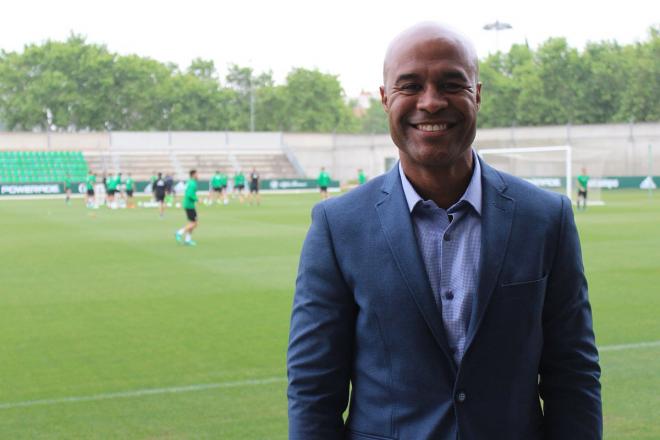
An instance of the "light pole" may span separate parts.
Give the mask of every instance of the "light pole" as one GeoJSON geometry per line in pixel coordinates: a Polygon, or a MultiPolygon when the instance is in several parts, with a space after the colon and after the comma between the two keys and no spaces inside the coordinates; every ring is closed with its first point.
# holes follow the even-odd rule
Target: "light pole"
{"type": "Polygon", "coordinates": [[[251,72],[250,81],[250,131],[254,133],[255,127],[255,109],[254,90],[252,78],[252,74],[251,72]]]}
{"type": "Polygon", "coordinates": [[[497,19],[495,22],[484,25],[483,29],[488,31],[493,30],[495,31],[496,41],[496,52],[499,52],[499,31],[505,30],[512,29],[512,25],[503,22],[499,22],[497,19]]]}
{"type": "Polygon", "coordinates": [[[46,108],[45,111],[46,115],[46,119],[47,125],[46,124],[47,140],[47,149],[51,151],[51,129],[53,118],[52,111],[48,108],[46,108]]]}

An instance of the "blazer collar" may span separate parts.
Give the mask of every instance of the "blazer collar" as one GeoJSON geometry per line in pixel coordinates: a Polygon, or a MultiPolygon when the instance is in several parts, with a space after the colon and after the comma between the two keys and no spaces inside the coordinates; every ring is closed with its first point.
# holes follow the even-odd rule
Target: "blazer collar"
{"type": "Polygon", "coordinates": [[[406,285],[431,333],[446,357],[452,369],[456,372],[456,366],[447,341],[440,311],[436,304],[422,257],[418,247],[410,213],[408,209],[399,174],[398,166],[394,166],[385,176],[382,188],[384,197],[376,203],[375,207],[385,237],[393,257],[406,285]]]}
{"type": "MultiPolygon", "coordinates": [[[[379,218],[390,248],[399,268],[420,311],[436,340],[448,358],[452,360],[451,364],[455,366],[448,346],[440,312],[435,302],[423,261],[417,245],[414,229],[405,197],[397,164],[385,175],[381,190],[385,196],[375,205],[379,218]]],[[[515,201],[506,195],[507,185],[498,171],[491,167],[478,157],[481,169],[482,197],[482,223],[479,288],[473,302],[466,346],[466,355],[478,330],[497,282],[506,253],[515,209],[515,201]]]]}
{"type": "Polygon", "coordinates": [[[481,248],[479,268],[479,285],[472,307],[470,323],[468,329],[465,356],[468,352],[482,321],[492,294],[496,287],[504,260],[506,256],[515,210],[515,200],[506,194],[507,185],[500,173],[480,159],[482,170],[482,204],[483,210],[482,217],[481,248]]]}

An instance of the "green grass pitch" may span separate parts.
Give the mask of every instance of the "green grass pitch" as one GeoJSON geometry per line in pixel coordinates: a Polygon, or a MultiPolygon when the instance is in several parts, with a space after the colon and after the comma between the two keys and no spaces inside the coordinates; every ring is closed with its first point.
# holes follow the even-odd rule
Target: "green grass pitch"
{"type": "MultiPolygon", "coordinates": [[[[285,355],[291,302],[299,252],[310,220],[310,210],[319,195],[266,195],[260,208],[239,205],[200,207],[200,226],[195,236],[199,246],[190,248],[175,244],[174,231],[186,222],[181,209],[169,209],[161,220],[154,209],[88,211],[77,198],[69,208],[60,200],[0,201],[0,439],[286,439],[285,355]]],[[[606,439],[660,439],[660,278],[660,193],[651,198],[641,191],[603,193],[607,205],[576,213],[590,288],[597,339],[601,354],[606,439]]]]}

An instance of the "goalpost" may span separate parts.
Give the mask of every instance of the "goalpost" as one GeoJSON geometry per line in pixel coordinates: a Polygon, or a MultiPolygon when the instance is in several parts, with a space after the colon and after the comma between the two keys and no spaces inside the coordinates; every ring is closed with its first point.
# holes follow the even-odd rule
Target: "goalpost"
{"type": "MultiPolygon", "coordinates": [[[[564,152],[564,159],[565,195],[571,200],[573,200],[572,191],[572,151],[571,147],[567,145],[561,146],[527,147],[484,149],[478,149],[477,152],[481,156],[492,154],[495,155],[507,155],[513,158],[522,154],[537,153],[560,152],[564,152]]],[[[536,177],[551,177],[549,176],[520,175],[515,166],[507,172],[531,181],[532,183],[536,183],[533,179],[536,177]]],[[[531,171],[527,174],[532,174],[531,171]]]]}
{"type": "Polygon", "coordinates": [[[553,146],[525,147],[497,148],[477,149],[477,153],[497,168],[510,174],[523,178],[536,185],[551,190],[563,192],[573,203],[576,199],[574,180],[576,175],[581,173],[581,168],[587,168],[586,172],[590,177],[588,192],[588,205],[602,205],[601,192],[604,182],[602,175],[605,159],[602,151],[585,149],[574,151],[570,145],[555,145],[553,146]],[[574,165],[578,168],[574,174],[574,165]]]}

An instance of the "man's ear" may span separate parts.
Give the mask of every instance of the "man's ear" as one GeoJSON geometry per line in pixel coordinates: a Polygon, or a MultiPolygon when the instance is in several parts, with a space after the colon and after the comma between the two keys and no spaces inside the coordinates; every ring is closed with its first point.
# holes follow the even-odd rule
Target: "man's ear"
{"type": "Polygon", "coordinates": [[[479,110],[481,105],[481,91],[482,83],[480,82],[478,82],[476,88],[476,96],[477,110],[479,110]]]}
{"type": "Polygon", "coordinates": [[[379,89],[381,97],[381,103],[383,108],[386,113],[388,113],[388,109],[387,96],[385,92],[385,88],[384,86],[380,86],[379,89]]]}

